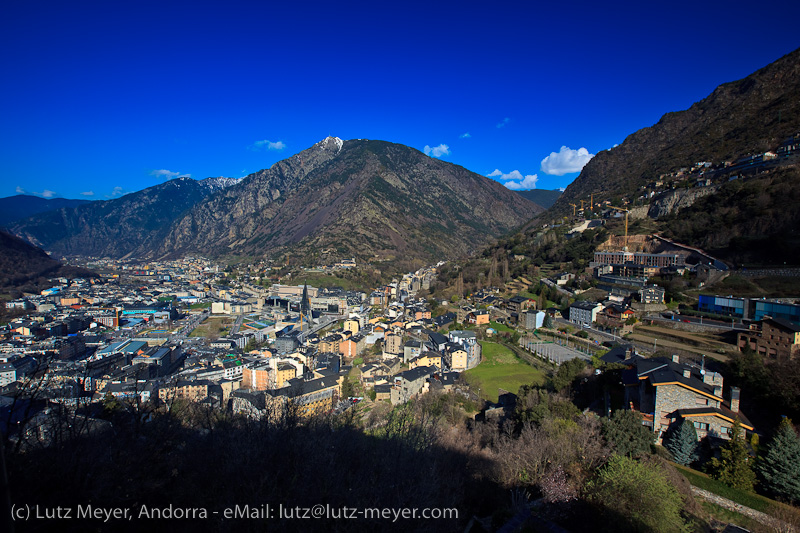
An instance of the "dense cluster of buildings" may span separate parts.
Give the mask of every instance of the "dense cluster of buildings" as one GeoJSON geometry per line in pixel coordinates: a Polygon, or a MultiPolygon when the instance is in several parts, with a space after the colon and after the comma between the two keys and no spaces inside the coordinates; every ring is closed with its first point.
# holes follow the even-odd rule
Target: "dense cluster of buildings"
{"type": "Polygon", "coordinates": [[[363,368],[362,386],[397,404],[434,387],[452,387],[459,373],[480,363],[482,350],[473,331],[454,331],[445,336],[437,332],[456,318],[453,314],[433,319],[427,302],[415,298],[416,291],[429,286],[435,270],[429,267],[406,275],[371,293],[275,284],[268,287],[253,284],[247,278],[234,281],[210,263],[197,258],[168,263],[124,266],[107,260],[92,265],[106,274],[101,280],[59,280],[59,286],[7,303],[6,307],[25,315],[0,329],[0,395],[11,395],[30,379],[42,384],[40,392],[51,401],[73,404],[77,399],[96,400],[109,397],[147,402],[187,401],[261,417],[292,409],[300,415],[331,411],[342,405],[344,382],[354,364],[363,368]]]}

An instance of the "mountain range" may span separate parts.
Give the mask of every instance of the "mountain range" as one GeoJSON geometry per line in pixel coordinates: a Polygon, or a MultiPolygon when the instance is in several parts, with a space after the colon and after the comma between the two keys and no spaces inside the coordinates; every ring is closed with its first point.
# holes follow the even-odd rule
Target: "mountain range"
{"type": "Polygon", "coordinates": [[[370,140],[347,140],[329,137],[311,147],[266,169],[214,190],[207,184],[183,177],[117,199],[39,214],[11,225],[9,229],[30,242],[56,254],[65,255],[153,258],[169,258],[194,254],[210,257],[261,257],[278,254],[306,263],[354,257],[364,260],[437,260],[457,257],[475,251],[541,213],[544,209],[492,180],[400,144],[370,140]]]}
{"type": "Polygon", "coordinates": [[[516,193],[546,209],[552,206],[561,195],[563,191],[559,190],[533,189],[528,190],[517,190],[516,193]]]}
{"type": "Polygon", "coordinates": [[[30,195],[21,194],[9,197],[0,198],[0,227],[5,227],[12,223],[22,219],[40,213],[65,208],[74,207],[89,203],[89,200],[56,198],[48,199],[30,195]]]}
{"type": "Polygon", "coordinates": [[[185,176],[112,200],[97,201],[75,207],[67,207],[39,214],[17,222],[8,226],[11,232],[48,251],[60,255],[125,257],[134,252],[157,247],[168,231],[170,225],[190,208],[211,194],[230,183],[229,178],[210,178],[199,181],[185,176]]]}

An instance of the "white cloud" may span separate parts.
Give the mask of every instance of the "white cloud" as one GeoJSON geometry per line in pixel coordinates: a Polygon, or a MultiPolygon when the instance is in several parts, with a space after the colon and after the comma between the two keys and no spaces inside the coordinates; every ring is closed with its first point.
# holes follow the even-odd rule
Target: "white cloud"
{"type": "Polygon", "coordinates": [[[167,180],[169,180],[180,177],[191,177],[191,174],[183,174],[179,172],[174,172],[169,170],[163,169],[155,170],[150,172],[150,175],[167,180]]]}
{"type": "Polygon", "coordinates": [[[258,151],[263,149],[270,150],[280,151],[286,148],[286,144],[281,141],[274,142],[267,140],[261,140],[253,143],[252,145],[248,146],[248,149],[255,151],[258,151]]]}
{"type": "Polygon", "coordinates": [[[87,191],[85,192],[81,192],[80,194],[87,197],[92,197],[96,194],[92,191],[87,191]]]}
{"type": "Polygon", "coordinates": [[[445,155],[450,155],[450,151],[449,147],[445,144],[441,144],[435,147],[430,147],[429,145],[425,145],[424,150],[424,154],[439,158],[445,155]]]}
{"type": "Polygon", "coordinates": [[[506,187],[513,190],[530,189],[535,189],[538,181],[538,175],[523,175],[519,170],[514,170],[506,174],[496,168],[494,171],[487,175],[487,177],[491,177],[503,182],[506,187]]]}
{"type": "Polygon", "coordinates": [[[37,192],[33,191],[29,192],[18,185],[15,190],[17,194],[26,194],[33,195],[47,199],[50,199],[58,196],[58,193],[54,191],[46,189],[41,192],[37,192]]]}
{"type": "Polygon", "coordinates": [[[462,139],[466,138],[470,138],[471,137],[470,133],[466,132],[465,132],[458,137],[462,139]]]}
{"type": "Polygon", "coordinates": [[[112,189],[112,191],[110,195],[105,195],[106,198],[110,199],[118,197],[125,195],[129,191],[127,191],[123,188],[119,186],[117,186],[112,189]]]}
{"type": "Polygon", "coordinates": [[[505,117],[501,122],[496,125],[497,128],[502,128],[507,125],[510,121],[511,120],[509,117],[505,117]]]}
{"type": "Polygon", "coordinates": [[[558,189],[560,192],[564,192],[566,188],[565,187],[561,187],[558,189]]]}
{"type": "Polygon", "coordinates": [[[566,146],[562,146],[559,152],[553,152],[542,160],[541,165],[541,170],[547,174],[561,176],[568,173],[580,172],[585,165],[594,157],[594,154],[590,154],[587,149],[583,147],[577,150],[572,150],[566,146]]]}

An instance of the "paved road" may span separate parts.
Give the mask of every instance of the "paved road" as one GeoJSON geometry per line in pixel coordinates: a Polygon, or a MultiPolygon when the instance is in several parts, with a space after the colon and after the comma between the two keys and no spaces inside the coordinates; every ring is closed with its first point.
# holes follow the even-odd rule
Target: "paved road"
{"type": "Polygon", "coordinates": [[[311,328],[302,332],[298,338],[300,342],[304,342],[306,338],[320,330],[323,329],[331,324],[343,319],[344,317],[340,315],[323,315],[320,319],[320,323],[311,327],[311,328]]]}
{"type": "Polygon", "coordinates": [[[686,315],[674,314],[674,318],[667,318],[660,314],[656,315],[649,315],[645,317],[646,319],[668,323],[674,323],[678,322],[687,323],[710,328],[728,330],[732,329],[744,331],[750,330],[748,327],[740,323],[734,323],[711,319],[686,315]]]}
{"type": "Polygon", "coordinates": [[[236,334],[239,330],[243,322],[244,316],[245,315],[242,314],[238,315],[236,320],[230,331],[229,336],[236,334]]]}

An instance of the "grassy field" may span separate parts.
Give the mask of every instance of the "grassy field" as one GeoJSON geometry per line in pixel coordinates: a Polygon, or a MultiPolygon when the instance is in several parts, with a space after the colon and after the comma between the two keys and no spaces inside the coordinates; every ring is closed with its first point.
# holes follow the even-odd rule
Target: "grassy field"
{"type": "Polygon", "coordinates": [[[712,286],[696,292],[700,294],[731,294],[740,297],[777,297],[800,294],[800,277],[782,276],[771,276],[747,277],[734,274],[712,286]]]}
{"type": "Polygon", "coordinates": [[[498,332],[513,332],[514,330],[506,325],[495,322],[490,322],[489,326],[493,329],[498,332]]]}
{"type": "Polygon", "coordinates": [[[198,337],[223,336],[233,324],[235,319],[228,317],[210,317],[205,320],[189,334],[189,337],[198,337]]]}
{"type": "Polygon", "coordinates": [[[689,481],[693,485],[723,497],[750,508],[769,514],[772,508],[781,505],[776,502],[765,497],[754,493],[732,488],[719,481],[712,479],[707,475],[687,467],[678,465],[674,465],[689,481]]]}
{"type": "Polygon", "coordinates": [[[465,377],[472,388],[477,391],[479,388],[481,397],[493,402],[498,402],[498,387],[516,393],[520,386],[533,384],[539,385],[545,383],[545,376],[543,372],[527,364],[502,345],[491,342],[481,341],[483,360],[479,366],[465,372],[465,377]]]}

